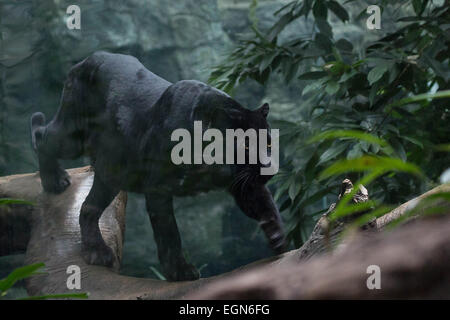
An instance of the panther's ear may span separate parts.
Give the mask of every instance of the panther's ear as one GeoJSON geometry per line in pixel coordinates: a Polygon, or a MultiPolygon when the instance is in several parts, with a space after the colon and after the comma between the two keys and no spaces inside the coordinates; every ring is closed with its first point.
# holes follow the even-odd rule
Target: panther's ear
{"type": "Polygon", "coordinates": [[[267,117],[269,113],[269,109],[270,111],[269,105],[268,103],[264,103],[258,110],[257,108],[257,112],[259,112],[265,117],[263,118],[267,118],[267,117]]]}

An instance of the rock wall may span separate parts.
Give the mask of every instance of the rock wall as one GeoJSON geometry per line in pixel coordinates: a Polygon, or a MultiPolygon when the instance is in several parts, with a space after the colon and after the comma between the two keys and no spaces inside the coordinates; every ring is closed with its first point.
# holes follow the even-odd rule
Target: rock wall
{"type": "MultiPolygon", "coordinates": [[[[173,82],[184,79],[207,80],[213,66],[221,62],[226,53],[232,49],[240,34],[249,31],[249,10],[252,0],[180,0],[172,1],[150,0],[45,0],[1,0],[0,8],[0,175],[37,171],[37,162],[29,144],[28,122],[32,112],[43,111],[50,119],[56,112],[64,80],[70,67],[96,50],[104,50],[135,55],[152,71],[173,82]],[[69,30],[66,26],[66,7],[76,3],[81,9],[81,30],[69,30]]],[[[214,193],[193,198],[177,199],[176,212],[187,254],[198,267],[202,267],[203,275],[215,274],[271,254],[255,223],[242,215],[229,196],[224,193],[214,193]]],[[[130,195],[128,207],[126,240],[124,253],[123,272],[131,275],[154,276],[149,266],[157,267],[158,260],[150,226],[142,197],[130,195]]],[[[235,98],[253,110],[264,101],[271,103],[271,118],[292,118],[301,103],[301,89],[298,84],[287,86],[275,75],[265,87],[249,79],[235,91],[235,98]]],[[[259,0],[255,13],[260,30],[267,29],[276,19],[272,13],[290,0],[259,0]]],[[[282,34],[283,39],[309,32],[313,26],[307,21],[297,21],[288,27],[282,34]]],[[[66,168],[88,164],[88,158],[65,162],[66,168]]],[[[334,32],[349,32],[344,28],[338,27],[334,32]]]]}
{"type": "MultiPolygon", "coordinates": [[[[49,120],[56,113],[64,80],[71,66],[98,49],[135,55],[148,69],[173,82],[184,79],[207,80],[211,70],[231,48],[239,33],[248,27],[248,7],[251,1],[185,0],[181,1],[135,0],[124,1],[116,0],[51,0],[45,1],[33,0],[0,2],[0,175],[37,171],[37,162],[29,144],[28,122],[32,112],[43,111],[49,120]],[[81,30],[69,30],[66,26],[66,7],[75,3],[81,8],[81,30]]],[[[176,213],[187,255],[202,271],[203,275],[215,274],[270,254],[264,240],[255,223],[242,215],[235,207],[231,198],[222,192],[185,199],[176,199],[176,213]],[[240,226],[239,231],[234,230],[233,225],[240,226]]],[[[123,273],[149,277],[154,276],[149,266],[158,267],[158,258],[142,196],[131,195],[128,205],[127,226],[123,273]]],[[[242,87],[239,92],[244,104],[249,102],[254,109],[265,94],[262,86],[251,83],[242,87]]],[[[65,162],[66,168],[88,164],[88,158],[65,162]]]]}

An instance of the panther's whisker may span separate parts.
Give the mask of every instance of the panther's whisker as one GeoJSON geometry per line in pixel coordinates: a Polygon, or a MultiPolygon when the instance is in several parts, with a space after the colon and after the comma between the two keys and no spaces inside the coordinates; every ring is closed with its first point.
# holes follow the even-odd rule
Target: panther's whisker
{"type": "Polygon", "coordinates": [[[235,190],[236,186],[237,188],[241,182],[245,177],[247,173],[247,172],[242,171],[244,172],[240,172],[233,181],[230,188],[232,189],[230,190],[235,190]]]}
{"type": "Polygon", "coordinates": [[[245,179],[243,183],[241,185],[241,192],[243,193],[248,182],[251,177],[251,176],[250,172],[249,174],[247,174],[245,179]]]}
{"type": "Polygon", "coordinates": [[[251,170],[245,169],[238,174],[232,184],[231,189],[234,191],[239,188],[240,186],[242,191],[242,185],[245,180],[249,175],[251,170]]]}

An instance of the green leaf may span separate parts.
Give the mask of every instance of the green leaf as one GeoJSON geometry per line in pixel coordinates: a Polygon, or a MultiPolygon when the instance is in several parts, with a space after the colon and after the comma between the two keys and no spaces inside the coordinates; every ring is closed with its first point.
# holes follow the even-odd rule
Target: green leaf
{"type": "Polygon", "coordinates": [[[303,74],[298,78],[301,80],[314,80],[329,76],[328,75],[328,73],[324,71],[316,71],[312,72],[308,72],[303,74]]]}
{"type": "Polygon", "coordinates": [[[248,16],[250,21],[251,22],[254,29],[257,29],[258,23],[258,19],[256,15],[256,12],[258,5],[259,0],[252,0],[252,1],[249,7],[249,12],[248,16]]]}
{"type": "Polygon", "coordinates": [[[153,272],[158,278],[158,279],[162,280],[166,280],[166,279],[155,267],[151,266],[150,267],[150,268],[153,272]]]}
{"type": "Polygon", "coordinates": [[[327,19],[327,15],[328,11],[327,7],[325,5],[324,1],[320,0],[316,0],[313,7],[313,14],[316,19],[322,18],[323,19],[327,19]]]}
{"type": "Polygon", "coordinates": [[[345,39],[341,38],[343,39],[339,39],[336,43],[336,47],[340,50],[345,52],[350,53],[353,51],[353,44],[349,41],[345,39]]]}
{"type": "Polygon", "coordinates": [[[287,72],[285,78],[288,84],[289,83],[290,83],[292,79],[294,79],[301,70],[302,61],[300,60],[298,61],[292,65],[291,66],[287,72]]]}
{"type": "Polygon", "coordinates": [[[347,149],[348,145],[348,143],[340,143],[336,145],[329,148],[320,156],[319,160],[320,161],[316,164],[319,165],[328,161],[335,158],[341,154],[347,149]]]}
{"type": "Polygon", "coordinates": [[[366,224],[372,220],[380,217],[383,216],[391,211],[396,207],[393,206],[381,206],[364,215],[358,218],[353,222],[351,227],[360,227],[366,224]]]}
{"type": "Polygon", "coordinates": [[[396,139],[391,139],[391,142],[394,149],[397,155],[404,161],[408,160],[407,159],[406,151],[405,150],[402,144],[396,139]]]}
{"type": "Polygon", "coordinates": [[[401,138],[408,141],[413,144],[417,145],[419,148],[424,149],[424,144],[419,140],[415,138],[408,136],[402,136],[401,138]]]}
{"type": "Polygon", "coordinates": [[[424,53],[421,58],[422,58],[425,63],[432,69],[435,74],[441,77],[447,81],[449,80],[450,76],[450,72],[446,71],[445,64],[438,61],[432,58],[428,53],[424,53]]]}
{"type": "Polygon", "coordinates": [[[269,31],[267,37],[267,41],[270,42],[274,42],[280,32],[290,23],[294,20],[296,16],[293,15],[292,12],[287,12],[289,13],[284,14],[277,22],[269,31]]]}
{"type": "Polygon", "coordinates": [[[375,136],[362,131],[354,130],[330,130],[318,134],[309,139],[307,143],[312,143],[324,140],[336,139],[341,138],[351,138],[365,141],[385,147],[389,147],[389,145],[386,141],[375,136]]]}
{"type": "Polygon", "coordinates": [[[308,93],[313,91],[317,91],[322,87],[322,83],[320,82],[314,82],[310,84],[309,84],[303,88],[302,95],[304,95],[308,94],[308,93]]]}
{"type": "MultiPolygon", "coordinates": [[[[311,9],[313,1],[314,0],[304,0],[303,3],[303,4],[297,15],[300,16],[304,15],[307,18],[311,9]]],[[[298,1],[297,2],[298,4],[298,1]]]]}
{"type": "Polygon", "coordinates": [[[371,149],[374,154],[378,154],[380,150],[380,146],[377,144],[371,144],[371,149]]]}
{"type": "Polygon", "coordinates": [[[373,156],[365,156],[355,159],[348,159],[339,161],[327,168],[320,174],[319,179],[320,180],[333,176],[349,172],[379,171],[381,172],[398,171],[421,176],[422,174],[421,170],[416,165],[402,161],[402,160],[394,158],[373,156]]]}
{"type": "Polygon", "coordinates": [[[34,205],[34,203],[29,201],[19,199],[1,198],[0,199],[0,206],[3,205],[15,204],[30,205],[34,205]]]}
{"type": "Polygon", "coordinates": [[[392,108],[412,103],[430,99],[437,99],[450,98],[450,90],[446,90],[442,91],[439,91],[435,93],[429,93],[421,94],[405,98],[392,103],[385,107],[385,111],[390,111],[392,108]]]}
{"type": "Polygon", "coordinates": [[[20,300],[37,300],[56,299],[88,299],[89,295],[88,293],[73,293],[69,294],[55,294],[38,296],[34,296],[22,298],[18,299],[20,300]]]}
{"type": "Polygon", "coordinates": [[[315,192],[310,196],[306,197],[301,201],[296,204],[291,210],[291,211],[295,213],[309,205],[313,204],[322,199],[327,195],[329,194],[339,186],[334,184],[333,185],[327,186],[318,190],[315,192]]]}
{"type": "Polygon", "coordinates": [[[274,200],[277,201],[279,200],[281,196],[290,186],[293,182],[294,177],[292,176],[291,176],[282,183],[277,189],[274,196],[274,200]]]}
{"type": "Polygon", "coordinates": [[[17,281],[30,277],[36,274],[38,270],[46,266],[45,265],[44,263],[36,263],[38,264],[34,264],[26,266],[20,267],[14,270],[5,278],[1,280],[0,281],[0,293],[5,292],[11,288],[17,281]]]}
{"type": "Polygon", "coordinates": [[[435,145],[435,149],[438,151],[445,152],[450,152],[450,144],[441,144],[436,146],[435,145]]]}
{"type": "Polygon", "coordinates": [[[300,191],[301,189],[301,184],[299,180],[300,179],[295,179],[291,185],[290,185],[288,193],[291,200],[293,201],[300,191]]]}
{"type": "MultiPolygon", "coordinates": [[[[295,5],[296,3],[296,1],[292,1],[287,4],[281,7],[281,8],[274,12],[274,14],[275,16],[280,14],[283,11],[295,5]]],[[[253,1],[252,4],[253,6],[253,1]]]]}
{"type": "Polygon", "coordinates": [[[416,0],[412,0],[412,4],[415,12],[418,16],[422,15],[423,12],[426,6],[426,2],[428,1],[416,0]]]}
{"type": "Polygon", "coordinates": [[[399,70],[395,62],[389,70],[389,84],[391,84],[397,77],[399,73],[399,70]]]}
{"type": "Polygon", "coordinates": [[[360,143],[356,143],[353,147],[348,153],[347,155],[347,159],[355,159],[360,157],[364,154],[363,153],[360,143]]]}
{"type": "Polygon", "coordinates": [[[384,74],[389,70],[389,65],[387,64],[382,64],[378,66],[377,66],[370,71],[367,77],[368,80],[370,85],[372,85],[376,82],[381,79],[384,74]]]}
{"type": "Polygon", "coordinates": [[[327,85],[325,90],[329,95],[333,95],[337,93],[340,87],[339,83],[335,81],[329,81],[327,85]]]}
{"type": "Polygon", "coordinates": [[[259,70],[261,74],[271,63],[272,63],[274,59],[278,54],[278,52],[272,52],[272,53],[265,55],[259,66],[259,70]]]}
{"type": "Polygon", "coordinates": [[[377,96],[377,95],[379,88],[379,84],[377,83],[375,83],[372,87],[369,94],[369,102],[370,106],[373,106],[375,99],[377,96]]]}
{"type": "Polygon", "coordinates": [[[327,3],[328,8],[333,11],[334,14],[338,17],[344,22],[348,21],[349,20],[349,16],[347,10],[343,7],[337,2],[333,0],[329,1],[327,3]]]}
{"type": "Polygon", "coordinates": [[[315,43],[318,45],[316,46],[322,49],[327,51],[325,52],[331,52],[333,44],[329,37],[328,37],[322,33],[317,33],[315,36],[315,43]]]}
{"type": "Polygon", "coordinates": [[[317,152],[317,151],[313,153],[313,155],[308,161],[306,165],[304,170],[305,174],[306,181],[309,182],[313,180],[315,176],[317,169],[318,165],[317,164],[319,160],[319,156],[317,152]]]}
{"type": "Polygon", "coordinates": [[[316,23],[321,33],[327,36],[327,37],[332,38],[333,35],[331,26],[330,25],[327,21],[328,20],[318,18],[317,20],[316,18],[316,23]]]}
{"type": "Polygon", "coordinates": [[[368,210],[373,208],[376,204],[374,201],[366,201],[368,202],[363,202],[349,205],[338,208],[329,216],[330,221],[334,221],[345,216],[349,216],[356,213],[368,210]]]}
{"type": "Polygon", "coordinates": [[[356,70],[353,69],[349,72],[345,72],[341,77],[339,81],[339,83],[341,83],[345,82],[350,79],[358,73],[356,70]]]}

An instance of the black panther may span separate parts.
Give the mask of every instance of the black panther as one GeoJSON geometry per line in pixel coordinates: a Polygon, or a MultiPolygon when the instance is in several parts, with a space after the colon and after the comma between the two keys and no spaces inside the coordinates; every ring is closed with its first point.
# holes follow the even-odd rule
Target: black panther
{"type": "Polygon", "coordinates": [[[88,264],[111,266],[118,261],[112,251],[105,243],[101,235],[98,224],[103,211],[121,190],[145,194],[147,210],[151,221],[163,271],[168,280],[190,280],[199,278],[199,274],[195,267],[187,263],[182,252],[181,241],[174,215],[172,200],[174,196],[184,196],[226,187],[245,214],[258,221],[266,235],[272,248],[278,253],[284,251],[285,241],[280,215],[269,191],[265,184],[271,177],[260,175],[261,163],[250,165],[174,165],[171,160],[171,149],[176,143],[171,141],[171,134],[175,129],[184,128],[192,132],[194,121],[201,120],[205,127],[212,127],[220,130],[241,128],[268,129],[266,118],[270,109],[267,104],[254,111],[242,107],[239,103],[223,92],[198,81],[180,81],[173,84],[148,71],[134,56],[97,52],[72,67],[65,82],[59,108],[53,119],[47,125],[44,114],[37,112],[31,116],[31,133],[32,145],[37,155],[43,189],[47,192],[61,193],[70,185],[70,177],[60,165],[57,159],[72,159],[89,154],[95,174],[92,187],[82,206],[79,218],[81,233],[83,257],[88,264]]]}

